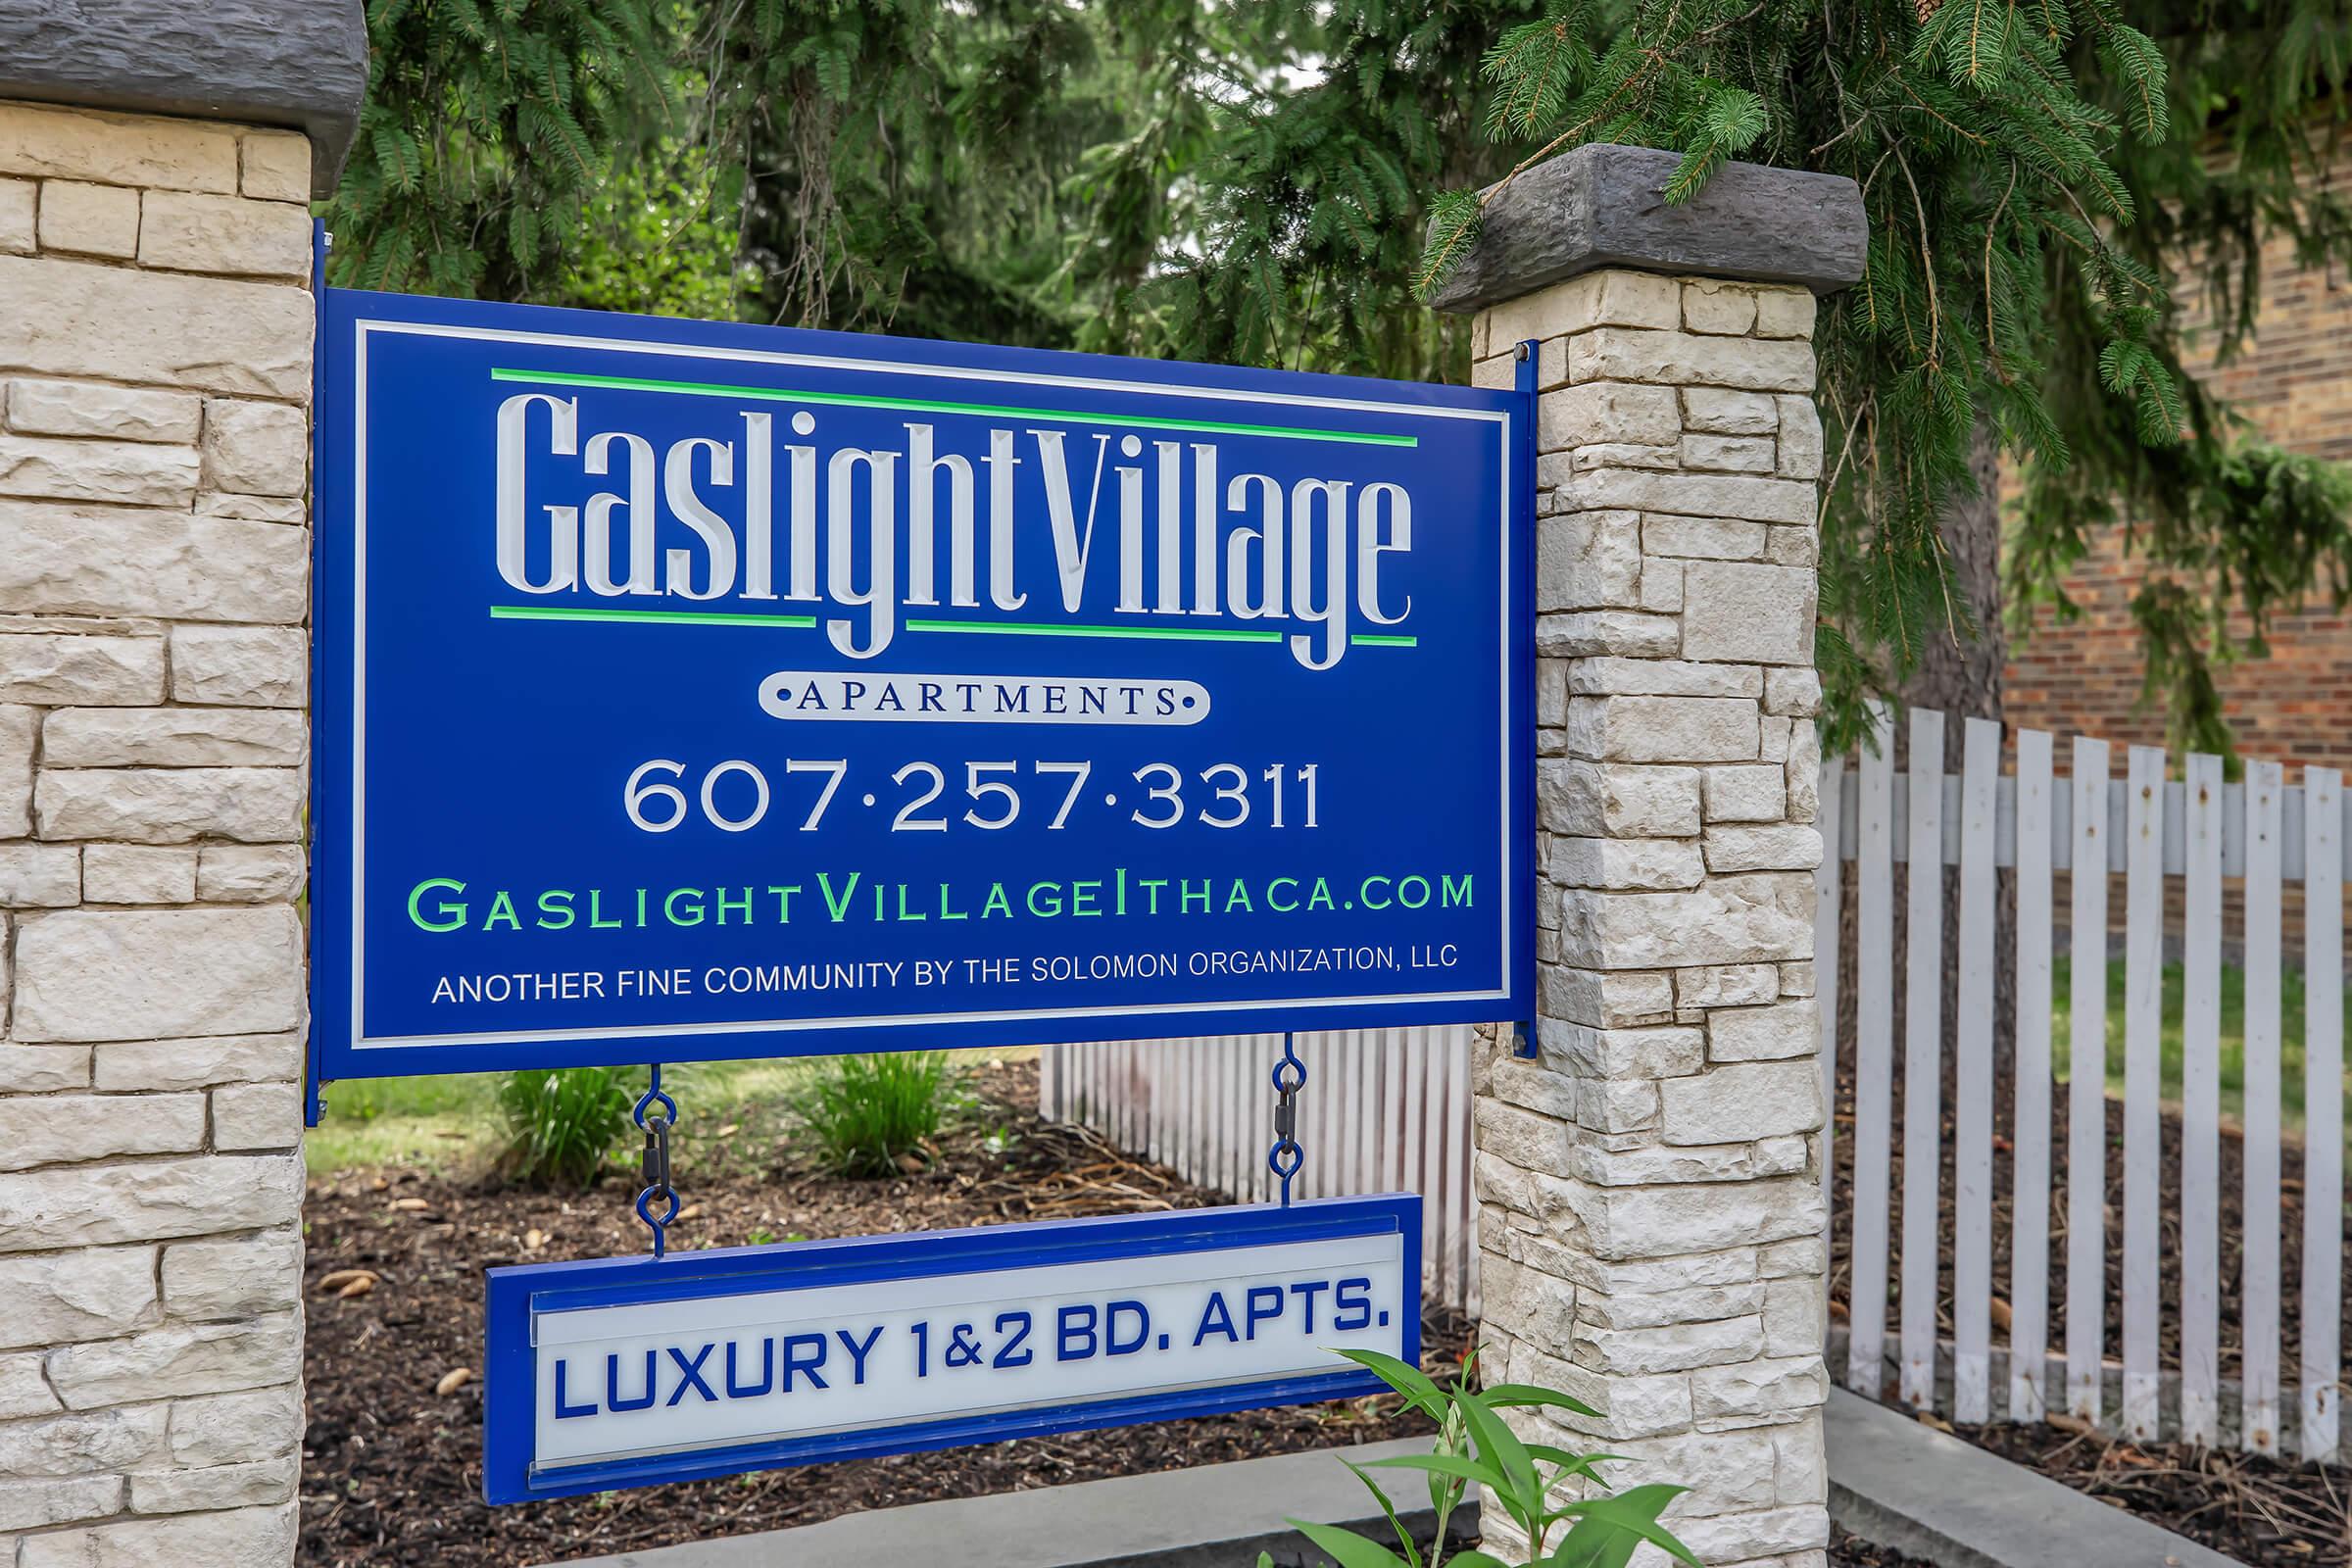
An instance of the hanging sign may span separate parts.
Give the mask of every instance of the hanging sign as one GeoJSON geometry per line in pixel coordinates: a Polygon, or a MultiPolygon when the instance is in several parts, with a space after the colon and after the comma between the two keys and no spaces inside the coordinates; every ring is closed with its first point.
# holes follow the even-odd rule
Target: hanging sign
{"type": "Polygon", "coordinates": [[[485,1494],[491,1503],[1382,1392],[1384,1385],[1334,1352],[1374,1348],[1418,1365],[1420,1198],[1397,1195],[1035,1224],[489,1270],[485,1373],[485,1494]]]}
{"type": "Polygon", "coordinates": [[[1532,1016],[1532,561],[1526,395],[326,290],[320,354],[313,1012],[324,1077],[1532,1016]]]}

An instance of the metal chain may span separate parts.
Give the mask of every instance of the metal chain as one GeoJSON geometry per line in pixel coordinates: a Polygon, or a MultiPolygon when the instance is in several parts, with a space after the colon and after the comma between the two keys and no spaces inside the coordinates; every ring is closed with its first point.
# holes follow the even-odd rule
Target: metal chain
{"type": "Polygon", "coordinates": [[[1274,1117],[1275,1139],[1267,1157],[1268,1168],[1280,1181],[1280,1205],[1291,1205],[1293,1181],[1304,1163],[1303,1150],[1297,1140],[1297,1096],[1307,1080],[1306,1066],[1295,1052],[1294,1036],[1286,1031],[1282,1057],[1272,1069],[1271,1081],[1278,1097],[1274,1117]]]}
{"type": "Polygon", "coordinates": [[[661,1064],[651,1064],[651,1086],[635,1103],[633,1120],[646,1133],[641,1173],[646,1184],[637,1197],[635,1205],[638,1218],[652,1230],[652,1251],[657,1260],[664,1255],[666,1227],[679,1215],[680,1201],[670,1178],[668,1135],[678,1116],[677,1102],[662,1089],[661,1064]],[[667,1205],[658,1219],[653,1210],[656,1203],[667,1205]]]}

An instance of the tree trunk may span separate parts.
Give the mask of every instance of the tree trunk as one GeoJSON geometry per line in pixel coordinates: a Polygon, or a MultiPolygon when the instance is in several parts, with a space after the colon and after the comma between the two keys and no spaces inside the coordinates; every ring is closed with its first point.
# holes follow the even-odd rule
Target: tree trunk
{"type": "MultiPolygon", "coordinates": [[[[1928,642],[1919,670],[1901,693],[1907,704],[1946,714],[1945,771],[1957,774],[1962,764],[1965,717],[2002,719],[2008,651],[1999,577],[1999,508],[1996,449],[1990,430],[1980,422],[1971,456],[1979,493],[1946,513],[1940,532],[1949,554],[1954,589],[1965,592],[1975,635],[1945,631],[1928,642]]],[[[2014,1058],[2015,971],[2001,956],[2014,951],[2014,873],[1995,872],[1993,1037],[1996,1125],[2006,1124],[2002,1113],[2014,1058]]],[[[1942,1016],[1945,1102],[1948,1111],[1956,1084],[1957,1014],[1963,1003],[1958,983],[1959,886],[1956,866],[1943,874],[1942,1016]]]]}
{"type": "MultiPolygon", "coordinates": [[[[1939,530],[1949,557],[1954,593],[1964,595],[1973,626],[1938,626],[1927,641],[1919,668],[1898,693],[1905,705],[1938,710],[1946,715],[1945,771],[1957,773],[1962,760],[1965,717],[2002,718],[2007,653],[1998,565],[2000,528],[1995,443],[1990,429],[1979,424],[1972,458],[1979,493],[1948,508],[1939,530]]],[[[1993,1042],[1996,1085],[2007,1085],[2014,1053],[2014,974],[2007,960],[2014,942],[2012,872],[1996,874],[1993,1042]]],[[[1952,1104],[1958,996],[1958,880],[1955,868],[1943,876],[1942,1009],[1945,1110],[1952,1104]]],[[[1904,1041],[1907,867],[1897,867],[1893,983],[1897,1078],[1904,1041]]],[[[1849,892],[1841,906],[1841,940],[1845,954],[1854,954],[1858,900],[1849,892]]],[[[1908,725],[1898,718],[1894,738],[1895,767],[1908,771],[1908,725]]],[[[1995,1094],[1995,1126],[2008,1125],[2011,1099],[2005,1088],[1995,1094]]]]}
{"type": "MultiPolygon", "coordinates": [[[[1906,704],[1941,710],[1954,721],[1965,716],[2001,718],[2007,653],[1998,569],[1999,514],[1994,439],[1989,429],[1980,423],[1971,457],[1980,492],[1947,510],[1940,531],[1950,559],[1955,590],[1965,592],[1968,610],[1975,619],[1974,637],[1963,630],[1939,628],[1925,646],[1920,668],[1900,693],[1906,704]]],[[[1957,723],[1947,742],[1947,756],[1957,759],[1957,723]]]]}

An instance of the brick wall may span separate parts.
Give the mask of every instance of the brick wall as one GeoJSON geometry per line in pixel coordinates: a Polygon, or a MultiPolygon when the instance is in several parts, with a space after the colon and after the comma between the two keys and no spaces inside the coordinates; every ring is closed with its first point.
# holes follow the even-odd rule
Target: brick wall
{"type": "MultiPolygon", "coordinates": [[[[2189,361],[2215,390],[2242,410],[2260,435],[2290,450],[2352,462],[2352,279],[2336,269],[2297,267],[2288,242],[2277,239],[2265,247],[2261,311],[2256,338],[2230,365],[2215,367],[2207,353],[2189,361]]],[[[2121,743],[2163,744],[2166,719],[2161,706],[2138,708],[2144,666],[2129,605],[2141,582],[2141,562],[2126,555],[2123,529],[2109,530],[2066,583],[2084,614],[2063,627],[2046,609],[2036,612],[2032,637],[2015,641],[2008,672],[2007,716],[2015,723],[2066,733],[2088,733],[2121,743]]],[[[2352,762],[2352,616],[2327,612],[2323,596],[2315,612],[2278,617],[2269,660],[2238,663],[2221,678],[2227,716],[2243,755],[2342,767],[2352,762]]],[[[2329,175],[2330,186],[2352,191],[2352,158],[2329,175]]]]}
{"type": "Polygon", "coordinates": [[[301,1424],[299,1273],[303,827],[307,751],[308,416],[312,354],[308,141],[295,132],[0,104],[0,1563],[15,1568],[281,1564],[292,1559],[301,1424]]]}

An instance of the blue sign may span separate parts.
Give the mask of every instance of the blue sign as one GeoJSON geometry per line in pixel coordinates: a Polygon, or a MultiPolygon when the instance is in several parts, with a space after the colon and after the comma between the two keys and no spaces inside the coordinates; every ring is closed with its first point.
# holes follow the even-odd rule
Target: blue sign
{"type": "Polygon", "coordinates": [[[493,1269],[488,1272],[484,1492],[491,1503],[1382,1392],[1384,1384],[1334,1354],[1339,1349],[1375,1349],[1419,1364],[1420,1198],[1393,1196],[1191,1211],[493,1269]]]}
{"type": "Polygon", "coordinates": [[[313,1009],[322,1077],[1533,1016],[1530,400],[1522,394],[326,290],[320,355],[313,1009]]]}

